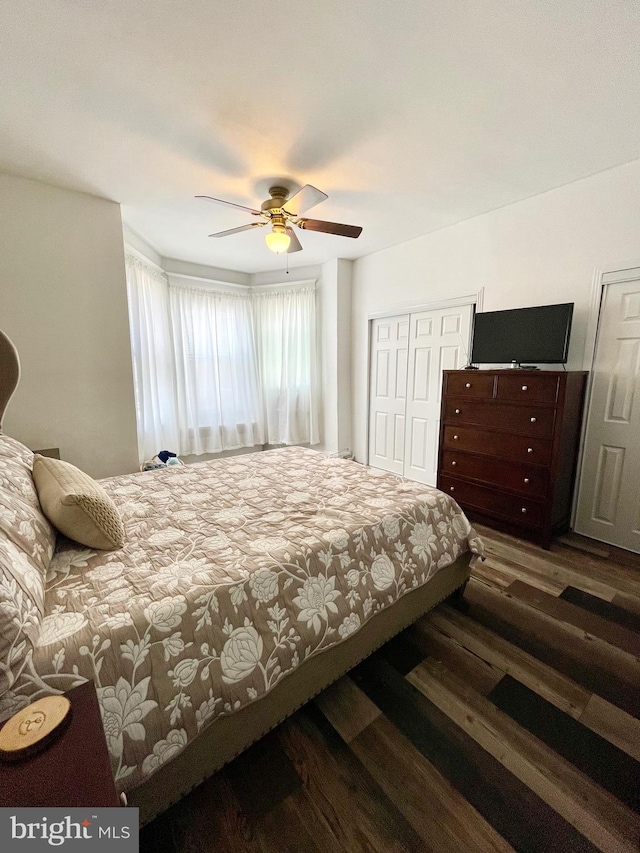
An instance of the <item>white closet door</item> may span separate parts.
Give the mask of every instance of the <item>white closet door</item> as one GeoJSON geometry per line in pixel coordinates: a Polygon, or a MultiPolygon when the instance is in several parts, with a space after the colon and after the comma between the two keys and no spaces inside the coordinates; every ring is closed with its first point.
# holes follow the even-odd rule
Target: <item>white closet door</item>
{"type": "Polygon", "coordinates": [[[640,278],[630,282],[613,283],[606,286],[599,321],[591,400],[589,410],[575,530],[580,533],[608,543],[640,553],[640,278]]]}
{"type": "Polygon", "coordinates": [[[402,315],[372,321],[370,376],[369,447],[369,465],[399,474],[403,474],[406,398],[409,315],[402,315]]]}
{"type": "Polygon", "coordinates": [[[466,305],[457,307],[410,314],[410,323],[408,359],[404,466],[402,471],[406,477],[431,485],[436,486],[442,379],[442,370],[462,368],[466,362],[470,339],[473,305],[466,305]]]}

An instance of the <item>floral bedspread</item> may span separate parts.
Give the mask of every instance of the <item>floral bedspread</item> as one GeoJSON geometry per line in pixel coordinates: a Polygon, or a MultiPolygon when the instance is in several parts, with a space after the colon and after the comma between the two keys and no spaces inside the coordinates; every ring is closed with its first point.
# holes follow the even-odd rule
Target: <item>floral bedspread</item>
{"type": "Polygon", "coordinates": [[[481,554],[482,544],[456,503],[442,492],[368,467],[301,448],[284,449],[103,480],[102,484],[119,506],[127,534],[125,546],[116,552],[96,552],[63,540],[53,558],[48,575],[44,619],[38,645],[28,658],[10,695],[4,697],[3,717],[42,694],[66,690],[90,678],[96,684],[118,789],[132,789],[178,753],[215,717],[230,714],[266,693],[305,660],[354,633],[368,620],[466,551],[481,554]]]}

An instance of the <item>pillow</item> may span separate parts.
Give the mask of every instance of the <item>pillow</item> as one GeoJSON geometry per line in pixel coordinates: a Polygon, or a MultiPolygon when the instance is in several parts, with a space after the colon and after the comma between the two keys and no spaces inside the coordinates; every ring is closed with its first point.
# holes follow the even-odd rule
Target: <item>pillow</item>
{"type": "Polygon", "coordinates": [[[45,580],[55,547],[56,532],[42,512],[32,476],[33,452],[9,436],[0,435],[0,697],[11,688],[15,674],[36,645],[44,612],[45,580]]]}
{"type": "Polygon", "coordinates": [[[120,549],[124,542],[124,527],[116,506],[101,486],[88,475],[69,463],[36,454],[33,465],[33,477],[43,511],[52,524],[67,537],[85,546],[105,550],[120,549]]]}

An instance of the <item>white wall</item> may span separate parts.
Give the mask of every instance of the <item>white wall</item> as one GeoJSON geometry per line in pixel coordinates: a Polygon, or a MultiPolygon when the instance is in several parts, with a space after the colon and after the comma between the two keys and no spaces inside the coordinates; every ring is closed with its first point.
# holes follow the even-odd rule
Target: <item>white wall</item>
{"type": "Polygon", "coordinates": [[[329,261],[322,266],[322,284],[319,309],[321,336],[321,359],[320,363],[322,392],[321,448],[329,453],[339,451],[338,426],[338,387],[337,383],[338,361],[338,326],[337,322],[338,302],[338,269],[335,261],[329,261]]]}
{"type": "Polygon", "coordinates": [[[251,286],[262,286],[280,284],[294,284],[298,282],[314,280],[320,282],[322,277],[322,265],[309,265],[311,266],[298,267],[291,269],[288,273],[285,269],[254,273],[250,274],[250,282],[251,286]]]}
{"type": "Polygon", "coordinates": [[[367,418],[367,314],[407,303],[422,304],[429,301],[471,293],[484,288],[484,311],[572,301],[575,305],[568,369],[582,369],[586,330],[595,270],[636,265],[640,254],[640,160],[630,163],[354,261],[353,279],[352,332],[353,443],[357,459],[365,462],[367,418]]]}
{"type": "Polygon", "coordinates": [[[139,234],[124,222],[122,226],[125,245],[126,249],[132,249],[157,266],[161,268],[162,260],[161,255],[139,234]]]}
{"type": "Polygon", "coordinates": [[[14,341],[20,354],[22,369],[21,383],[7,410],[4,431],[33,448],[60,447],[62,457],[98,477],[138,470],[137,445],[120,208],[117,204],[99,198],[0,173],[0,326],[14,341]]]}
{"type": "Polygon", "coordinates": [[[351,314],[352,296],[353,261],[345,259],[337,259],[338,278],[337,323],[338,355],[338,369],[336,379],[338,390],[338,451],[352,450],[352,423],[351,419],[352,401],[352,389],[351,372],[352,368],[351,345],[351,330],[352,318],[351,314]]]}
{"type": "Polygon", "coordinates": [[[351,314],[352,262],[344,259],[335,259],[322,264],[322,282],[320,294],[321,340],[321,366],[323,405],[322,412],[322,434],[321,449],[331,453],[351,449],[351,346],[350,342],[351,314]]]}
{"type": "Polygon", "coordinates": [[[207,280],[217,283],[224,283],[235,285],[249,286],[251,282],[251,277],[248,273],[197,264],[185,261],[163,257],[159,264],[167,273],[207,280]]]}

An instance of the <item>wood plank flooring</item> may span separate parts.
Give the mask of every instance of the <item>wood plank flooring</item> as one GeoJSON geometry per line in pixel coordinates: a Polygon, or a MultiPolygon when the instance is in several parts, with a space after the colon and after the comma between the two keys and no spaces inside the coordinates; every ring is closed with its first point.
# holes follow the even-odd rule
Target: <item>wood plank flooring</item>
{"type": "Polygon", "coordinates": [[[393,640],[141,832],[142,853],[312,853],[418,851],[437,853],[640,851],[640,557],[576,536],[562,537],[549,551],[480,526],[488,558],[476,568],[461,602],[444,603],[393,640]]]}

